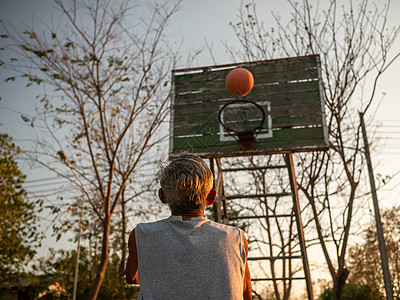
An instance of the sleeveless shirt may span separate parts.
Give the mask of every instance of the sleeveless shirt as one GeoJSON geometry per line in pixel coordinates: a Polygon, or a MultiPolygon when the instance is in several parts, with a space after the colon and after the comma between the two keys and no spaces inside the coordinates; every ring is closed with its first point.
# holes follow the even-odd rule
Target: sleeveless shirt
{"type": "Polygon", "coordinates": [[[138,224],[135,230],[138,260],[138,273],[140,285],[139,299],[151,300],[160,299],[208,299],[216,299],[220,300],[227,299],[243,299],[243,291],[246,257],[243,231],[238,228],[213,222],[203,217],[196,217],[184,222],[181,216],[170,216],[169,218],[154,222],[138,224]]]}

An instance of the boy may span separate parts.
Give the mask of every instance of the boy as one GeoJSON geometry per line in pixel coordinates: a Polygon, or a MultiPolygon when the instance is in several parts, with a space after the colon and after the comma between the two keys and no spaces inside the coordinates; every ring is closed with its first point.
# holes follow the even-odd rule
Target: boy
{"type": "Polygon", "coordinates": [[[250,274],[247,262],[248,246],[243,231],[237,228],[217,223],[204,218],[204,209],[206,205],[212,205],[216,197],[216,192],[213,188],[213,174],[207,165],[199,156],[192,154],[182,154],[160,171],[160,180],[161,186],[158,195],[162,203],[168,204],[172,214],[169,218],[155,222],[144,224],[139,224],[131,233],[129,239],[129,255],[125,272],[127,283],[141,284],[138,299],[208,299],[251,299],[252,292],[250,274]]]}

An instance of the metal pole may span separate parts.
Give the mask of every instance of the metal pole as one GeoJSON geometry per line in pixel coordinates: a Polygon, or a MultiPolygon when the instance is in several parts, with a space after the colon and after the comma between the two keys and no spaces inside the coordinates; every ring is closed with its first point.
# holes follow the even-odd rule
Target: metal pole
{"type": "MultiPolygon", "coordinates": [[[[218,194],[217,197],[213,204],[213,207],[214,221],[217,222],[221,223],[222,221],[221,206],[221,202],[218,194]]],[[[210,158],[210,168],[212,172],[214,179],[214,183],[213,188],[217,190],[218,193],[218,187],[219,183],[217,179],[215,177],[215,173],[214,162],[213,158],[210,158]]]]}
{"type": "MultiPolygon", "coordinates": [[[[81,208],[81,212],[80,216],[78,234],[77,253],[75,265],[74,283],[73,287],[73,291],[72,300],[76,300],[77,285],[79,266],[80,247],[81,231],[81,226],[83,215],[83,205],[81,208]]],[[[64,152],[61,150],[56,153],[60,156],[61,161],[62,161],[68,166],[75,176],[78,181],[80,182],[82,189],[82,200],[78,203],[78,207],[79,209],[79,204],[82,204],[84,200],[86,189],[85,190],[85,185],[82,181],[78,174],[75,171],[64,152]]]]}
{"type": "Polygon", "coordinates": [[[73,291],[72,300],[75,300],[76,298],[77,289],[77,285],[79,269],[80,248],[81,232],[81,224],[83,216],[83,210],[81,207],[81,211],[79,225],[78,233],[77,248],[76,258],[75,265],[75,271],[74,278],[73,291]]]}
{"type": "Polygon", "coordinates": [[[361,125],[363,137],[365,153],[368,169],[371,188],[371,191],[374,209],[375,217],[378,239],[378,243],[380,252],[381,260],[381,264],[383,273],[386,296],[386,300],[393,300],[393,291],[392,286],[389,269],[387,253],[386,247],[383,234],[383,230],[378,202],[372,165],[367,137],[364,120],[364,115],[361,111],[359,114],[361,125]]]}
{"type": "Polygon", "coordinates": [[[222,203],[223,224],[227,224],[229,221],[229,219],[227,206],[224,187],[223,173],[221,164],[221,160],[220,158],[216,158],[217,167],[218,171],[218,182],[217,189],[220,200],[220,207],[222,203]]]}
{"type": "Polygon", "coordinates": [[[302,258],[303,263],[304,275],[306,281],[306,285],[308,297],[309,300],[313,300],[313,291],[311,283],[311,279],[309,266],[306,248],[302,221],[301,217],[301,213],[298,194],[298,190],[295,173],[294,167],[293,156],[291,152],[285,155],[287,167],[288,167],[290,183],[293,196],[294,211],[295,213],[297,227],[300,247],[302,258]]]}

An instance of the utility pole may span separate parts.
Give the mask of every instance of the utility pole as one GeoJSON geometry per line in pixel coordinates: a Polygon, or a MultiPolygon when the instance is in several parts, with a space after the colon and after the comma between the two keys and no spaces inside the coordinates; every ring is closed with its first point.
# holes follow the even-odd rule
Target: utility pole
{"type": "Polygon", "coordinates": [[[82,222],[83,214],[83,203],[86,191],[85,186],[85,185],[77,173],[72,166],[64,152],[61,150],[56,153],[59,155],[61,161],[65,163],[70,169],[78,180],[80,182],[82,191],[82,200],[78,202],[77,207],[77,208],[81,210],[80,215],[78,233],[77,249],[75,265],[74,279],[72,300],[76,300],[77,291],[77,287],[79,268],[80,249],[81,231],[82,222]],[[78,206],[81,205],[81,207],[78,206]]]}
{"type": "Polygon", "coordinates": [[[362,131],[364,144],[365,154],[367,162],[369,176],[374,209],[376,225],[378,238],[378,242],[381,258],[381,265],[383,273],[384,282],[387,300],[393,300],[393,292],[389,270],[387,252],[383,234],[383,230],[378,202],[372,165],[367,137],[364,120],[364,115],[361,111],[359,114],[362,131]]]}
{"type": "Polygon", "coordinates": [[[75,271],[74,276],[73,291],[72,300],[74,300],[76,299],[77,291],[77,287],[79,268],[80,250],[81,232],[83,213],[83,207],[79,207],[79,204],[83,205],[82,204],[83,201],[79,201],[78,204],[78,209],[80,209],[81,210],[80,215],[79,226],[78,230],[77,245],[76,259],[75,264],[75,271]]]}

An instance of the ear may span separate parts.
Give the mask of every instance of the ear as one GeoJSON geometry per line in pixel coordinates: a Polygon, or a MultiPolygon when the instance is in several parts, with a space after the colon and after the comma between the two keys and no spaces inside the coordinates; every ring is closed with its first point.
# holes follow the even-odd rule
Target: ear
{"type": "Polygon", "coordinates": [[[217,194],[215,189],[212,189],[208,195],[207,199],[207,203],[205,204],[209,205],[212,205],[216,198],[216,196],[217,194]]]}
{"type": "Polygon", "coordinates": [[[163,204],[167,204],[167,203],[164,192],[162,188],[161,187],[158,191],[158,196],[160,200],[163,204]]]}

